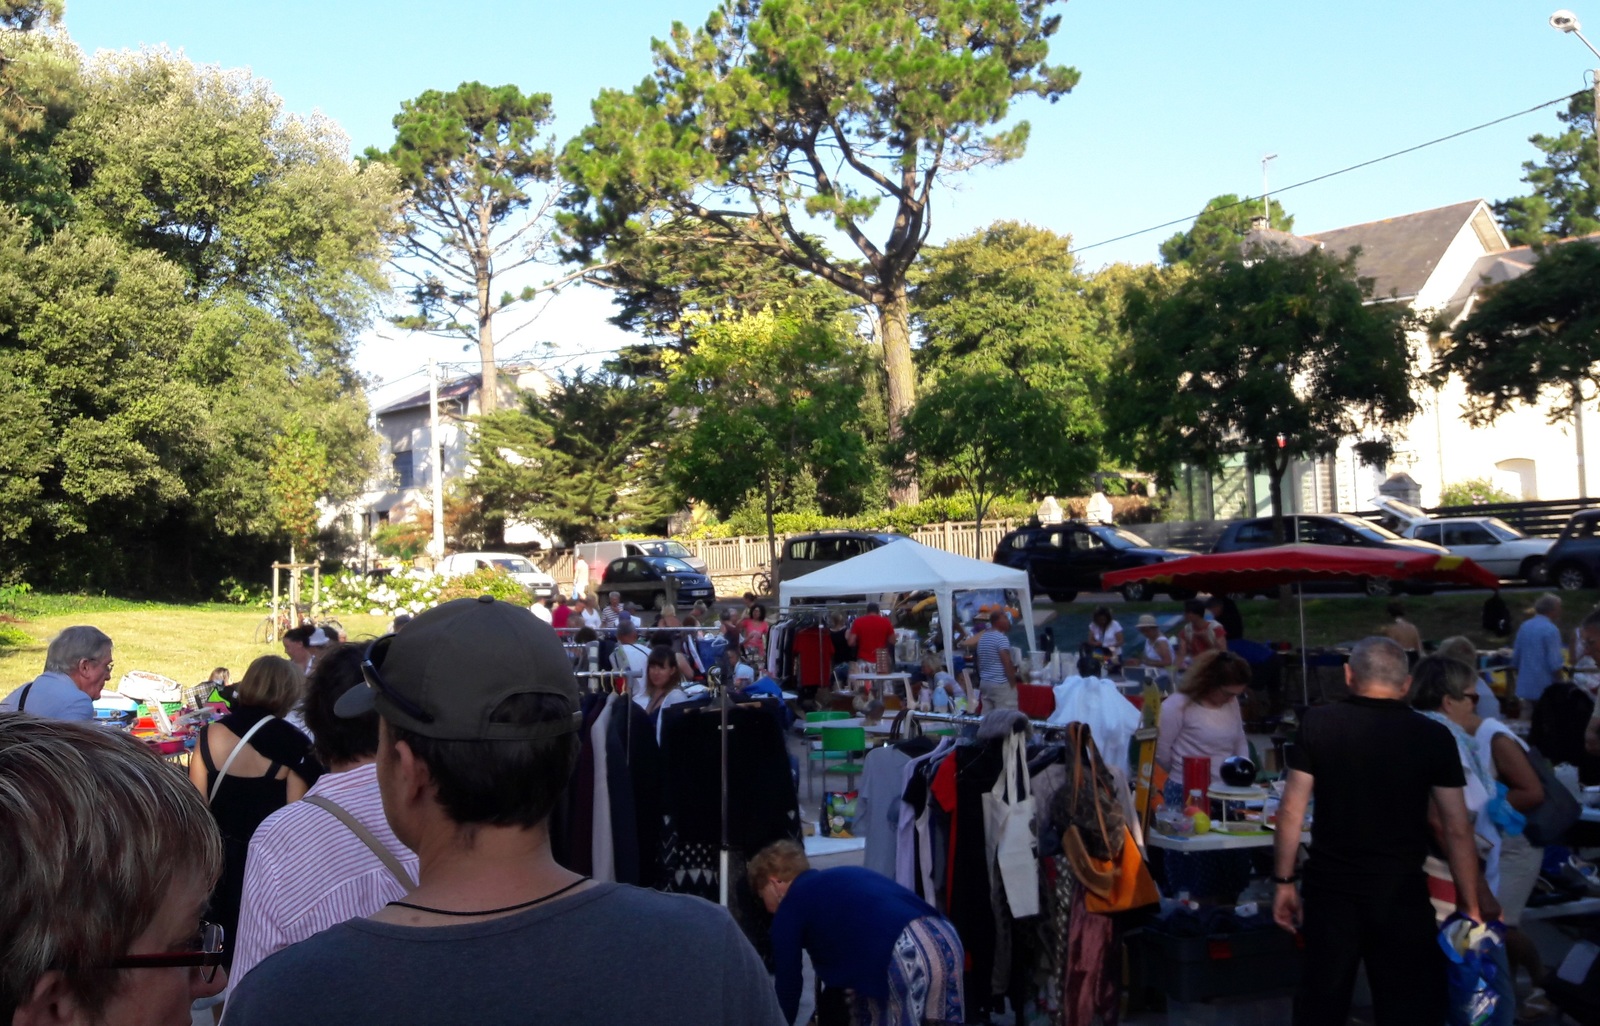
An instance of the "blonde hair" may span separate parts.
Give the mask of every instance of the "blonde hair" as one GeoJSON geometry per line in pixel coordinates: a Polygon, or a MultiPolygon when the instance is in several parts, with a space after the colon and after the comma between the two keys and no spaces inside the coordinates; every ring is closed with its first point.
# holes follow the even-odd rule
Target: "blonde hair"
{"type": "Polygon", "coordinates": [[[61,970],[65,986],[95,1019],[118,989],[122,975],[105,965],[123,955],[156,918],[175,884],[194,882],[209,890],[221,874],[223,858],[221,836],[201,795],[185,777],[131,737],[81,723],[16,716],[0,717],[0,1022],[9,1022],[47,970],[61,970]]]}
{"type": "Polygon", "coordinates": [[[281,717],[293,709],[304,694],[304,677],[298,668],[286,658],[274,655],[266,655],[258,658],[251,663],[238,683],[235,690],[238,701],[244,705],[256,707],[281,717]]]}
{"type": "Polygon", "coordinates": [[[789,882],[810,868],[804,849],[801,845],[791,840],[780,840],[762,849],[747,863],[747,875],[753,891],[760,892],[769,880],[789,882]]]}
{"type": "Polygon", "coordinates": [[[1198,656],[1192,663],[1177,689],[1194,701],[1204,702],[1217,692],[1230,685],[1249,685],[1252,679],[1252,673],[1248,662],[1233,652],[1215,649],[1198,656]]]}

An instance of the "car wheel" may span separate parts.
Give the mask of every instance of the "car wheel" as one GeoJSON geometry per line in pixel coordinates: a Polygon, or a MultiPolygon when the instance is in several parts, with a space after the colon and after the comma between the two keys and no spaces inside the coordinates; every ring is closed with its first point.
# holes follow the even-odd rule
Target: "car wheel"
{"type": "Polygon", "coordinates": [[[1078,593],[1075,591],[1069,591],[1053,590],[1048,592],[1049,596],[1054,603],[1068,603],[1073,601],[1076,597],[1078,593]]]}
{"type": "Polygon", "coordinates": [[[1152,590],[1148,582],[1138,581],[1124,585],[1120,590],[1124,599],[1129,602],[1142,602],[1149,601],[1152,595],[1152,590]]]}
{"type": "Polygon", "coordinates": [[[1581,565],[1568,563],[1555,569],[1552,576],[1552,580],[1560,590],[1571,591],[1590,587],[1590,575],[1581,565]]]}
{"type": "Polygon", "coordinates": [[[1543,557],[1535,556],[1527,559],[1519,566],[1518,576],[1531,585],[1542,586],[1549,583],[1549,572],[1543,557]]]}
{"type": "Polygon", "coordinates": [[[1390,579],[1381,577],[1368,577],[1363,579],[1363,590],[1369,597],[1387,597],[1393,594],[1393,583],[1390,579]]]}
{"type": "Polygon", "coordinates": [[[1198,593],[1191,589],[1168,589],[1168,597],[1174,601],[1186,602],[1196,597],[1198,593]]]}

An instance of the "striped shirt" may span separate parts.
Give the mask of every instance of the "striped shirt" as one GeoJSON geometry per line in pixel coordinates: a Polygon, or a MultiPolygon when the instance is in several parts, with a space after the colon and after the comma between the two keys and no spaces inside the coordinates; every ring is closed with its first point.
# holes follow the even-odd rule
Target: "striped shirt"
{"type": "MultiPolygon", "coordinates": [[[[251,837],[238,930],[229,982],[230,988],[270,954],[340,923],[372,915],[389,902],[403,897],[407,891],[355,833],[328,811],[305,802],[293,802],[269,816],[251,837]]],[[[367,763],[345,772],[324,774],[309,791],[341,806],[374,835],[415,878],[419,860],[395,836],[384,817],[374,763],[367,763]]]]}
{"type": "Polygon", "coordinates": [[[1001,655],[1010,649],[1010,641],[1007,633],[991,628],[980,635],[976,647],[976,660],[980,685],[1006,685],[1010,683],[1001,655]]]}

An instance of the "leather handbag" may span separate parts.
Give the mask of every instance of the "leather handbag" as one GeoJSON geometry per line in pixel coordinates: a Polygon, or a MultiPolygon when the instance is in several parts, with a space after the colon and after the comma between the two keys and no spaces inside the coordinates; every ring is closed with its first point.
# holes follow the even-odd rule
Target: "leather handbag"
{"type": "Polygon", "coordinates": [[[1160,899],[1159,892],[1128,827],[1124,826],[1124,840],[1119,861],[1115,868],[1113,885],[1107,894],[1097,893],[1091,890],[1085,894],[1085,907],[1089,912],[1104,913],[1120,912],[1157,903],[1160,899]]]}
{"type": "Polygon", "coordinates": [[[1544,801],[1524,814],[1526,822],[1523,832],[1531,846],[1540,847],[1561,843],[1568,830],[1581,818],[1582,809],[1576,797],[1555,775],[1548,759],[1536,747],[1529,745],[1526,751],[1527,757],[1539,778],[1544,790],[1544,801]]]}
{"type": "Polygon", "coordinates": [[[1089,730],[1082,724],[1072,724],[1068,733],[1075,753],[1072,792],[1078,811],[1063,831],[1062,853],[1085,891],[1085,906],[1090,912],[1105,913],[1124,911],[1159,902],[1159,893],[1131,833],[1121,815],[1110,776],[1104,766],[1089,730]],[[1093,824],[1089,823],[1085,806],[1093,806],[1093,824]],[[1085,768],[1088,788],[1085,794],[1085,768]]]}

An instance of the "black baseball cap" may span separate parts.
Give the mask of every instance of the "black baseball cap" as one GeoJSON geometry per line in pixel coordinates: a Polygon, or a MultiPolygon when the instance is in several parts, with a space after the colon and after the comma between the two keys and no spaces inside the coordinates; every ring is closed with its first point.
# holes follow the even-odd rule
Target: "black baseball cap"
{"type": "Polygon", "coordinates": [[[376,709],[384,719],[411,732],[440,740],[533,740],[577,731],[581,726],[580,692],[570,661],[555,630],[525,608],[485,596],[452,600],[421,613],[400,632],[383,636],[369,645],[362,667],[367,686],[349,689],[335,704],[336,715],[354,718],[376,709]],[[529,692],[565,698],[570,710],[556,719],[530,723],[494,723],[490,718],[508,697],[529,692]]]}

